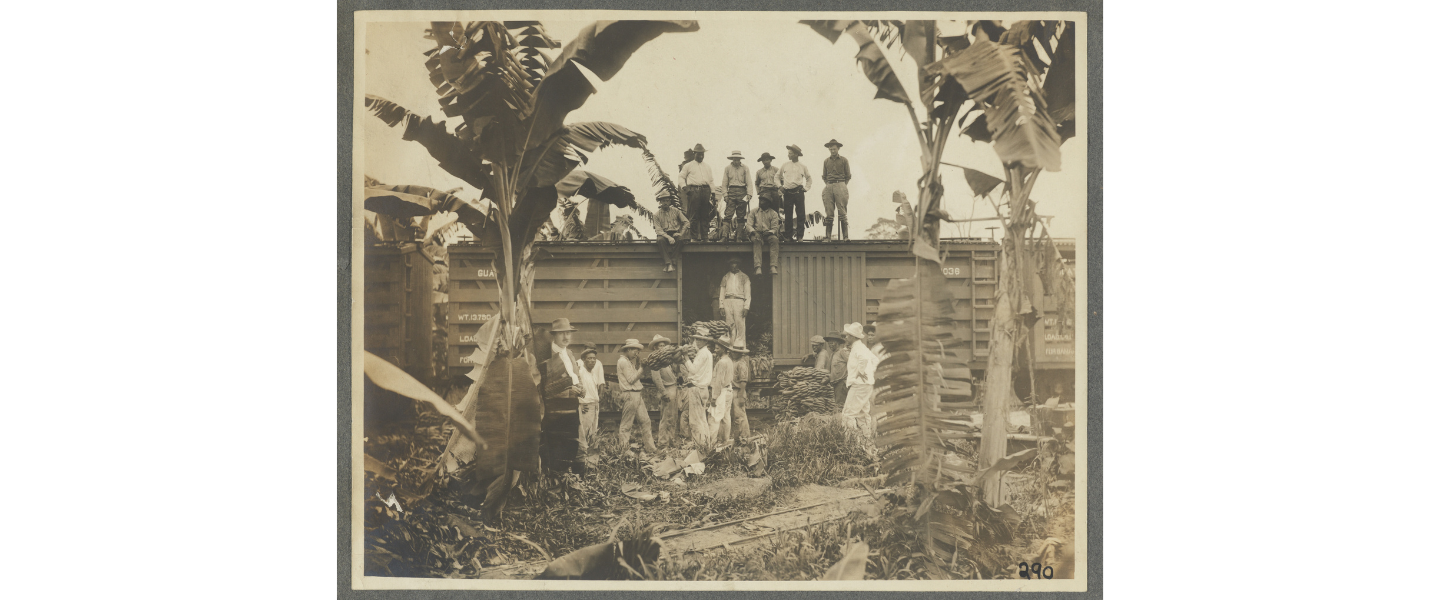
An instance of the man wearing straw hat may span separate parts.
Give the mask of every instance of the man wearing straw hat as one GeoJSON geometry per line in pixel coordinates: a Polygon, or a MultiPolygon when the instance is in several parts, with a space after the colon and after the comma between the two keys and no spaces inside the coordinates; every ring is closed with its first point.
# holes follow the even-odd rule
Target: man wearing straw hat
{"type": "Polygon", "coordinates": [[[735,363],[731,353],[731,336],[723,335],[718,339],[713,341],[713,345],[718,353],[719,357],[714,366],[710,387],[710,395],[713,405],[707,412],[707,423],[714,444],[720,444],[728,441],[733,414],[732,409],[735,399],[735,363]]]}
{"type": "MultiPolygon", "coordinates": [[[[677,427],[685,424],[680,418],[681,410],[678,394],[678,381],[673,364],[660,369],[648,371],[650,378],[661,394],[663,403],[658,431],[656,438],[657,444],[667,446],[683,437],[684,428],[677,431],[677,427]]],[[[649,344],[649,351],[653,353],[664,349],[674,343],[668,338],[657,333],[649,344]]]]}
{"type": "Polygon", "coordinates": [[[848,183],[852,177],[847,158],[839,156],[839,149],[844,145],[834,139],[824,144],[832,155],[823,162],[822,175],[826,185],[822,192],[822,199],[826,212],[825,224],[826,228],[825,240],[830,241],[835,218],[838,214],[840,226],[838,238],[848,240],[848,221],[847,217],[848,199],[848,183]]]}
{"type": "MultiPolygon", "coordinates": [[[[768,204],[770,208],[778,213],[782,208],[783,202],[780,185],[780,169],[771,165],[774,158],[770,153],[766,152],[760,156],[759,160],[764,166],[756,171],[755,181],[759,208],[762,209],[768,204]]],[[[777,228],[777,235],[782,232],[777,228]]]]}
{"type": "Polygon", "coordinates": [[[655,213],[653,221],[656,233],[657,240],[665,265],[663,272],[673,272],[678,261],[684,231],[689,227],[689,222],[681,209],[677,208],[677,200],[670,191],[662,190],[657,196],[657,200],[660,210],[655,213]]]}
{"type": "Polygon", "coordinates": [[[856,322],[845,326],[844,331],[846,342],[851,348],[847,362],[847,377],[848,393],[842,412],[843,422],[846,426],[857,429],[867,436],[873,432],[873,420],[870,415],[871,403],[871,395],[875,381],[875,374],[879,359],[864,343],[865,334],[860,323],[856,322]]]}
{"type": "Polygon", "coordinates": [[[544,409],[541,427],[541,457],[547,469],[563,471],[574,467],[579,448],[580,422],[578,400],[583,392],[575,358],[568,349],[576,330],[566,317],[553,320],[549,331],[552,355],[543,365],[541,372],[541,389],[544,409]]]}
{"type": "Polygon", "coordinates": [[[751,374],[750,364],[747,358],[748,352],[743,339],[739,339],[728,346],[729,356],[734,365],[734,374],[732,378],[733,396],[731,404],[730,421],[727,425],[725,435],[720,439],[727,442],[730,438],[729,434],[732,428],[736,435],[736,440],[743,443],[751,437],[751,432],[746,411],[747,405],[747,389],[751,374]]]}
{"type": "Polygon", "coordinates": [[[701,335],[696,335],[691,337],[693,345],[685,347],[686,360],[681,364],[681,380],[682,400],[689,422],[689,436],[700,446],[705,447],[713,442],[712,434],[707,426],[706,412],[710,404],[710,396],[714,367],[713,355],[709,347],[714,343],[714,339],[701,335]]]}
{"type": "Polygon", "coordinates": [[[697,241],[706,240],[706,229],[710,221],[713,210],[711,197],[713,182],[713,173],[709,165],[704,163],[705,148],[698,143],[694,149],[694,160],[684,164],[679,174],[680,184],[684,189],[686,206],[684,210],[688,215],[691,228],[691,239],[697,241]]]}
{"type": "Polygon", "coordinates": [[[640,430],[640,438],[646,452],[655,453],[656,449],[652,436],[650,415],[642,397],[643,385],[641,378],[642,371],[638,353],[643,347],[637,339],[627,339],[622,347],[622,354],[617,360],[616,368],[620,398],[623,407],[619,433],[619,439],[622,453],[630,453],[629,442],[632,429],[638,420],[640,430]]]}
{"type": "Polygon", "coordinates": [[[735,232],[739,230],[748,210],[748,203],[754,195],[754,182],[751,181],[749,168],[743,164],[743,154],[737,150],[728,155],[731,163],[724,168],[722,175],[721,188],[725,193],[726,208],[724,214],[724,223],[729,224],[729,233],[726,237],[726,241],[735,241],[735,232]]]}
{"type": "Polygon", "coordinates": [[[787,149],[789,161],[780,166],[779,180],[783,196],[783,209],[777,208],[785,216],[785,236],[786,240],[803,241],[806,215],[805,210],[805,194],[811,187],[812,181],[807,167],[798,161],[803,154],[797,145],[787,145],[787,149]]]}

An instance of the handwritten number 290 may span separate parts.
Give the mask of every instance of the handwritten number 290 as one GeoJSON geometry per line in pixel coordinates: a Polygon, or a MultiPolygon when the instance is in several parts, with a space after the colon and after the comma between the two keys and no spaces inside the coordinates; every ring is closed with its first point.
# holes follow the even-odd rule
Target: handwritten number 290
{"type": "Polygon", "coordinates": [[[1029,580],[1032,575],[1037,579],[1043,578],[1046,579],[1053,579],[1054,572],[1052,566],[1043,566],[1039,563],[1028,564],[1023,562],[1019,564],[1019,576],[1029,580]]]}

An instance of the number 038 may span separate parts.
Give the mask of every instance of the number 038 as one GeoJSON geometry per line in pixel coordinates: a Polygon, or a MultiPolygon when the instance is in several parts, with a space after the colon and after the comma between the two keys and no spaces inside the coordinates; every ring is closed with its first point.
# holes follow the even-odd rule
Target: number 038
{"type": "Polygon", "coordinates": [[[1032,578],[1039,579],[1043,577],[1045,579],[1053,579],[1054,571],[1052,566],[1043,566],[1039,563],[1026,564],[1028,563],[1018,563],[1019,576],[1028,580],[1032,578]]]}

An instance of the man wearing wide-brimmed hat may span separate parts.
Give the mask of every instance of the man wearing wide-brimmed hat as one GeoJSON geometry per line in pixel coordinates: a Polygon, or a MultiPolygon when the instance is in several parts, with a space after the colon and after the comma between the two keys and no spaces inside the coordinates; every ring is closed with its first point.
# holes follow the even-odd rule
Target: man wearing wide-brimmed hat
{"type": "Polygon", "coordinates": [[[813,335],[809,340],[811,351],[807,356],[802,359],[801,366],[809,367],[821,370],[828,373],[832,351],[828,342],[821,335],[813,335]]]}
{"type": "MultiPolygon", "coordinates": [[[[653,369],[648,371],[651,380],[662,396],[661,418],[656,436],[656,444],[663,446],[667,446],[683,437],[683,429],[678,429],[684,422],[680,420],[681,408],[677,389],[678,381],[673,364],[657,370],[653,369]]],[[[657,333],[648,345],[651,353],[662,350],[673,344],[672,340],[657,333]]]]}
{"type": "Polygon", "coordinates": [[[544,408],[541,430],[541,458],[547,469],[561,471],[573,468],[578,454],[580,430],[579,399],[583,392],[578,371],[580,367],[568,349],[576,330],[566,317],[553,320],[549,331],[552,355],[543,365],[541,372],[541,390],[544,408]]]}
{"type": "Polygon", "coordinates": [[[806,215],[805,210],[805,194],[812,186],[811,176],[806,166],[799,162],[799,158],[803,155],[800,148],[794,144],[786,146],[789,160],[780,167],[779,179],[783,197],[783,208],[779,209],[785,218],[785,236],[787,240],[803,241],[806,215]]]}
{"type": "Polygon", "coordinates": [[[629,442],[632,429],[637,423],[640,430],[640,438],[646,452],[655,453],[656,449],[652,436],[650,417],[642,396],[643,389],[641,364],[639,358],[639,352],[643,347],[637,339],[627,339],[621,349],[622,354],[617,360],[616,368],[622,412],[622,417],[619,429],[619,439],[622,452],[629,452],[629,442]]]}
{"type": "Polygon", "coordinates": [[[847,211],[848,205],[848,183],[852,177],[848,159],[839,155],[839,149],[844,145],[834,139],[825,144],[831,155],[823,162],[822,177],[826,184],[822,192],[822,199],[826,212],[825,224],[826,228],[825,241],[831,241],[832,227],[837,216],[840,224],[839,239],[849,239],[847,211]]]}
{"type": "Polygon", "coordinates": [[[710,166],[704,163],[705,148],[698,143],[693,150],[694,160],[684,165],[679,174],[680,184],[683,188],[685,206],[684,211],[688,214],[691,230],[691,240],[706,240],[706,231],[713,212],[713,203],[711,199],[713,181],[713,173],[710,166]]]}
{"type": "Polygon", "coordinates": [[[756,184],[759,209],[763,209],[767,204],[778,213],[782,208],[783,202],[780,184],[780,169],[771,165],[774,158],[770,153],[766,152],[760,156],[759,161],[764,166],[756,171],[756,184]]]}
{"type": "Polygon", "coordinates": [[[744,339],[737,339],[732,343],[727,344],[730,358],[734,362],[732,384],[734,392],[731,407],[730,420],[720,441],[729,441],[732,429],[738,442],[744,442],[751,437],[751,432],[746,411],[748,403],[748,383],[751,378],[751,368],[744,339]]]}
{"type": "Polygon", "coordinates": [[[673,272],[678,261],[684,233],[690,222],[677,206],[676,199],[672,193],[667,190],[662,190],[657,196],[657,202],[661,208],[655,214],[653,221],[662,258],[665,262],[664,272],[673,272]]]}
{"type": "Polygon", "coordinates": [[[731,163],[724,168],[721,181],[721,188],[725,193],[725,200],[726,204],[723,222],[730,225],[730,232],[725,241],[733,241],[736,232],[743,221],[748,209],[748,203],[754,194],[754,185],[750,178],[749,168],[743,164],[743,154],[737,150],[728,155],[731,163]]]}
{"type": "Polygon", "coordinates": [[[689,436],[699,445],[703,447],[713,442],[713,431],[707,435],[706,409],[711,405],[711,386],[714,370],[714,361],[710,348],[715,342],[712,338],[702,335],[691,336],[692,344],[684,349],[686,359],[681,366],[681,396],[688,423],[689,436]]]}
{"type": "Polygon", "coordinates": [[[829,374],[829,380],[834,390],[834,399],[837,412],[842,408],[848,393],[848,387],[846,383],[849,349],[841,333],[836,331],[826,334],[825,339],[831,346],[832,353],[830,361],[829,374]]]}
{"type": "Polygon", "coordinates": [[[735,398],[734,390],[735,364],[730,352],[731,348],[731,336],[723,335],[712,343],[719,357],[714,366],[710,386],[711,405],[706,412],[706,422],[712,443],[717,444],[725,442],[728,438],[732,415],[732,408],[735,398]]]}
{"type": "Polygon", "coordinates": [[[848,426],[859,430],[867,436],[873,433],[873,420],[870,414],[872,393],[875,382],[875,373],[880,359],[864,344],[865,333],[860,323],[856,322],[845,325],[844,334],[850,351],[847,361],[847,375],[846,382],[849,388],[846,400],[842,410],[843,422],[848,426]]]}

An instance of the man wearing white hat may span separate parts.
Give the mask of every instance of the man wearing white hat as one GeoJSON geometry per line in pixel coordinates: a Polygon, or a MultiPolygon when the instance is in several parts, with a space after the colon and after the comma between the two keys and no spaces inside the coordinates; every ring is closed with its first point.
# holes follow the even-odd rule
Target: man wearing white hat
{"type": "Polygon", "coordinates": [[[725,167],[722,174],[721,189],[725,191],[725,199],[726,205],[723,222],[729,225],[729,234],[725,241],[733,241],[735,232],[739,230],[748,210],[748,203],[755,193],[754,183],[751,179],[749,168],[743,162],[743,154],[737,150],[728,155],[732,163],[725,167]]]}
{"type": "Polygon", "coordinates": [[[847,375],[846,382],[849,388],[842,413],[843,421],[849,427],[858,429],[867,436],[873,434],[873,421],[870,414],[872,393],[875,380],[875,373],[879,360],[863,342],[865,334],[860,323],[856,322],[845,326],[844,330],[845,340],[850,349],[847,365],[847,375]]]}
{"type": "Polygon", "coordinates": [[[731,338],[727,334],[714,341],[719,357],[714,366],[710,387],[711,391],[710,397],[714,405],[708,412],[708,420],[714,435],[713,441],[717,444],[728,441],[733,414],[732,409],[735,399],[734,391],[735,377],[735,362],[731,355],[731,338]]]}
{"type": "Polygon", "coordinates": [[[713,173],[710,166],[704,163],[705,148],[697,143],[694,149],[694,160],[685,164],[679,173],[680,185],[684,187],[685,201],[691,228],[691,239],[698,242],[706,239],[706,229],[709,224],[713,210],[711,197],[713,182],[713,173]]]}
{"type": "Polygon", "coordinates": [[[643,386],[641,379],[642,371],[638,353],[643,347],[637,339],[627,339],[622,347],[622,354],[617,360],[616,370],[620,397],[623,409],[619,432],[619,440],[622,452],[629,453],[629,442],[632,428],[638,420],[640,431],[640,438],[646,452],[652,453],[656,452],[651,430],[651,420],[642,396],[643,386]]]}

